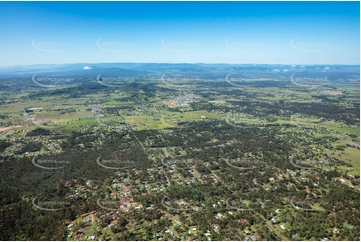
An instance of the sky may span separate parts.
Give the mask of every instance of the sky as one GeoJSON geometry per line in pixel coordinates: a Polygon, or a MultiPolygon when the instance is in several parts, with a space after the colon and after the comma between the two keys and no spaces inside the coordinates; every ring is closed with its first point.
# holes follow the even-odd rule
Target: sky
{"type": "Polygon", "coordinates": [[[360,60],[360,2],[354,2],[0,2],[0,67],[37,64],[98,63],[123,62],[154,63],[183,63],[278,64],[359,64],[360,60]]]}

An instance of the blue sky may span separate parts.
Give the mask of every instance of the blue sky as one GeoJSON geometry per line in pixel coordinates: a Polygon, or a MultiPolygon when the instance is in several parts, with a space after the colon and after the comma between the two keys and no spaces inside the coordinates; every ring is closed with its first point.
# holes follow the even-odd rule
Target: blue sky
{"type": "Polygon", "coordinates": [[[206,63],[229,63],[244,64],[248,63],[271,64],[359,64],[360,56],[360,2],[355,2],[0,2],[0,67],[33,64],[96,63],[107,62],[206,63]]]}

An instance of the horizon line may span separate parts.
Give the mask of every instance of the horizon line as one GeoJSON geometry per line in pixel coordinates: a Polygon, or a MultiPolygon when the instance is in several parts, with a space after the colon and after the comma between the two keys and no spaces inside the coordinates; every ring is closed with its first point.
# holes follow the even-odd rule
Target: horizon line
{"type": "Polygon", "coordinates": [[[85,64],[172,64],[176,65],[183,64],[190,64],[197,65],[195,64],[210,65],[290,65],[288,66],[297,65],[308,66],[323,65],[334,66],[338,65],[351,66],[360,66],[360,63],[352,64],[347,64],[341,63],[335,64],[323,63],[311,64],[295,63],[289,64],[291,63],[215,63],[193,62],[93,62],[95,63],[87,62],[78,62],[74,63],[57,63],[59,64],[51,63],[42,63],[30,64],[18,65],[4,66],[0,66],[0,68],[22,67],[28,66],[41,65],[64,65],[85,64]]]}

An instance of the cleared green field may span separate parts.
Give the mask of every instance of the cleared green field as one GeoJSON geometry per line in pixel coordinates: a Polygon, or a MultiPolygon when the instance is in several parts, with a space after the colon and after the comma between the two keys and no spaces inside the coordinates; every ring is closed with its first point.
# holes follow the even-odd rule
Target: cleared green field
{"type": "MultiPolygon", "coordinates": [[[[360,175],[360,150],[356,148],[347,147],[349,148],[345,148],[344,151],[336,150],[332,151],[328,151],[326,152],[330,157],[338,159],[343,161],[348,164],[353,165],[351,166],[357,170],[351,170],[349,171],[353,173],[349,173],[349,174],[360,175]]],[[[338,167],[341,169],[343,168],[348,170],[350,170],[346,167],[338,167]]]]}
{"type": "Polygon", "coordinates": [[[58,125],[67,125],[68,122],[73,124],[80,123],[84,122],[83,121],[82,117],[85,116],[92,116],[92,112],[77,112],[69,114],[62,114],[61,115],[59,111],[49,111],[45,112],[40,112],[35,114],[35,120],[40,120],[42,119],[49,120],[54,123],[58,125]],[[80,119],[82,120],[77,120],[80,119]]]}
{"type": "Polygon", "coordinates": [[[346,171],[348,175],[352,175],[356,176],[355,175],[359,176],[360,174],[359,170],[354,169],[356,168],[350,167],[352,168],[345,166],[337,166],[337,169],[340,171],[346,171]]]}
{"type": "Polygon", "coordinates": [[[318,126],[327,128],[328,129],[340,132],[347,134],[350,134],[360,136],[360,127],[358,126],[347,127],[347,126],[337,122],[333,121],[330,121],[326,122],[318,124],[318,126]]]}
{"type": "MultiPolygon", "coordinates": [[[[100,125],[97,121],[97,119],[95,118],[81,118],[79,119],[67,121],[65,122],[69,122],[65,125],[69,127],[74,126],[79,126],[96,125],[100,125]]],[[[64,123],[64,120],[63,121],[64,123]]]]}
{"type": "Polygon", "coordinates": [[[355,135],[359,137],[360,135],[360,127],[358,126],[348,126],[341,123],[340,122],[330,121],[319,123],[318,124],[318,119],[310,118],[310,122],[305,122],[302,117],[295,116],[293,119],[293,124],[290,119],[279,119],[274,123],[283,124],[292,124],[294,125],[295,123],[301,126],[307,126],[311,127],[316,126],[325,128],[334,131],[340,132],[346,134],[350,134],[355,135]]]}
{"type": "Polygon", "coordinates": [[[108,106],[119,105],[123,102],[120,102],[112,100],[113,101],[110,101],[103,103],[103,105],[108,106]]]}
{"type": "Polygon", "coordinates": [[[163,118],[161,113],[153,116],[148,115],[130,116],[126,116],[124,117],[127,123],[136,126],[137,129],[162,129],[166,128],[177,127],[180,122],[193,121],[198,120],[202,120],[202,116],[204,116],[204,119],[218,119],[223,117],[220,114],[207,112],[207,111],[202,110],[200,111],[193,111],[180,113],[176,113],[168,112],[164,113],[163,118]]]}

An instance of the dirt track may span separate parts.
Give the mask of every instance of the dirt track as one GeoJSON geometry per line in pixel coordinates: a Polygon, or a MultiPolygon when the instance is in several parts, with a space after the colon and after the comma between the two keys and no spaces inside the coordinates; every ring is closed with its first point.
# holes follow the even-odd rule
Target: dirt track
{"type": "Polygon", "coordinates": [[[4,127],[0,127],[0,132],[8,130],[16,129],[25,127],[26,126],[22,126],[18,125],[19,126],[14,126],[4,127]]]}

